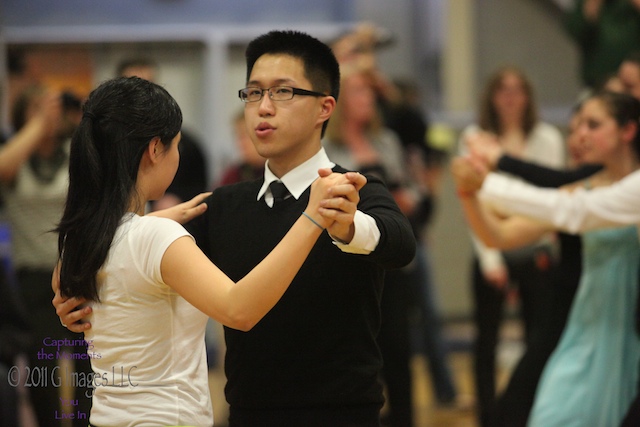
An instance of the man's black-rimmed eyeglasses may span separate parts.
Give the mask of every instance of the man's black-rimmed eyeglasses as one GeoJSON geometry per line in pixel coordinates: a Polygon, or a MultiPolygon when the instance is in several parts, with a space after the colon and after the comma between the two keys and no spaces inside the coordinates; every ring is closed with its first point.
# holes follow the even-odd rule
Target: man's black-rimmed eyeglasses
{"type": "Polygon", "coordinates": [[[238,94],[240,99],[245,103],[252,102],[256,102],[261,100],[265,92],[268,92],[270,99],[274,101],[284,101],[292,99],[295,95],[310,96],[323,97],[328,95],[318,92],[287,86],[273,86],[269,88],[265,89],[257,87],[247,87],[239,90],[238,94]]]}

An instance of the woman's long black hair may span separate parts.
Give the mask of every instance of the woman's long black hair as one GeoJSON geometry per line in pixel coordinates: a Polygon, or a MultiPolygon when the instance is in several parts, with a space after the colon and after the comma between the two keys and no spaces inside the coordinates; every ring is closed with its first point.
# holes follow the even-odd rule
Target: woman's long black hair
{"type": "Polygon", "coordinates": [[[140,162],[145,149],[154,137],[158,137],[167,148],[180,130],[182,123],[182,113],[177,103],[165,89],[151,82],[135,77],[114,79],[105,82],[91,92],[83,108],[83,118],[72,139],[70,152],[69,189],[63,216],[57,228],[59,256],[61,260],[60,287],[62,295],[80,297],[90,300],[99,300],[98,293],[97,274],[105,261],[116,231],[135,194],[135,186],[140,162]]]}

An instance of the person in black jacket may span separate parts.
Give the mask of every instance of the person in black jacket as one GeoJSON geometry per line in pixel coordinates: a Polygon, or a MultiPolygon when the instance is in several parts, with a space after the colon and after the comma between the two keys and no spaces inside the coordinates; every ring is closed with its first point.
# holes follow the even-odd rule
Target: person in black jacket
{"type": "MultiPolygon", "coordinates": [[[[379,376],[382,362],[376,339],[380,324],[380,300],[385,270],[405,266],[414,258],[416,245],[410,224],[381,180],[371,176],[360,191],[357,211],[346,213],[323,208],[319,211],[335,222],[322,234],[284,296],[250,332],[242,332],[225,328],[227,350],[225,362],[227,381],[225,393],[230,406],[229,426],[294,427],[378,427],[380,410],[384,400],[379,376]]],[[[251,138],[259,154],[267,159],[264,178],[218,188],[207,201],[208,211],[192,224],[192,231],[203,250],[233,281],[241,278],[269,253],[302,212],[308,201],[310,184],[318,177],[318,169],[332,166],[333,172],[347,172],[328,159],[321,144],[321,137],[335,106],[339,91],[340,72],[335,56],[327,45],[304,33],[293,31],[272,31],[253,40],[247,48],[247,86],[238,92],[245,105],[245,117],[251,138]]],[[[86,330],[87,326],[71,324],[85,313],[60,312],[60,318],[73,330],[86,330]]]]}
{"type": "MultiPolygon", "coordinates": [[[[225,368],[227,377],[226,396],[230,406],[230,426],[378,426],[383,397],[379,378],[381,359],[376,337],[380,324],[380,300],[385,269],[404,266],[412,260],[415,252],[415,240],[409,223],[382,182],[371,175],[361,191],[357,214],[345,221],[340,218],[319,240],[284,297],[253,331],[243,334],[225,327],[227,349],[225,368]]],[[[328,46],[303,33],[273,31],[256,39],[247,46],[247,87],[239,92],[245,104],[245,117],[251,138],[257,150],[267,161],[264,179],[220,188],[212,196],[207,213],[202,217],[205,238],[201,242],[211,259],[232,277],[240,277],[266,254],[305,206],[310,183],[315,179],[319,167],[333,166],[335,172],[345,171],[327,158],[321,145],[321,137],[339,94],[339,67],[328,46]],[[285,184],[290,196],[272,206],[270,184],[275,181],[285,184]]]]}

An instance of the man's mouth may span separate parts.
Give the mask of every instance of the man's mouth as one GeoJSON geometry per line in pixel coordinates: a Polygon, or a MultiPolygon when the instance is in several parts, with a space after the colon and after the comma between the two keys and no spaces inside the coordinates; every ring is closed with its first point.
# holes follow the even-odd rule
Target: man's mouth
{"type": "Polygon", "coordinates": [[[260,136],[266,136],[272,133],[276,128],[268,123],[264,122],[258,125],[255,130],[257,135],[260,136]]]}

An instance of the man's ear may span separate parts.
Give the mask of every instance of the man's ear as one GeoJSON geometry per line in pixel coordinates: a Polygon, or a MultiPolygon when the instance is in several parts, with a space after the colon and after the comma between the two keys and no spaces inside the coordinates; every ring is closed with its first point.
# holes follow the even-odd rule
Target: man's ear
{"type": "Polygon", "coordinates": [[[325,96],[321,104],[321,112],[319,118],[323,124],[325,122],[331,117],[336,105],[336,101],[334,97],[330,96],[325,96]]]}

